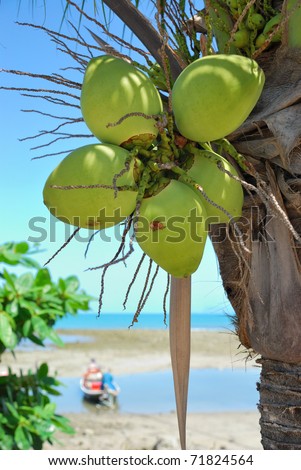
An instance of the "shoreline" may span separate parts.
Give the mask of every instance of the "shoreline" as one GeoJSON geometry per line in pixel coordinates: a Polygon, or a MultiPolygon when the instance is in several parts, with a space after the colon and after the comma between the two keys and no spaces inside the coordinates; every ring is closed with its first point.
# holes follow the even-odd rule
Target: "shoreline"
{"type": "MultiPolygon", "coordinates": [[[[67,342],[63,348],[56,347],[42,348],[37,348],[28,351],[24,350],[16,351],[16,357],[7,351],[2,356],[2,366],[11,367],[13,371],[35,369],[37,365],[44,362],[48,363],[50,373],[62,377],[72,377],[81,375],[92,357],[105,369],[110,368],[115,375],[157,371],[171,368],[169,345],[169,330],[150,330],[143,329],[129,330],[117,329],[115,330],[57,330],[59,335],[74,337],[85,336],[91,338],[91,341],[83,342],[79,341],[67,342]]],[[[238,339],[234,333],[208,330],[199,330],[191,332],[191,368],[205,369],[210,368],[220,369],[231,368],[247,368],[252,367],[256,364],[254,359],[249,359],[248,354],[240,345],[238,339]]]]}

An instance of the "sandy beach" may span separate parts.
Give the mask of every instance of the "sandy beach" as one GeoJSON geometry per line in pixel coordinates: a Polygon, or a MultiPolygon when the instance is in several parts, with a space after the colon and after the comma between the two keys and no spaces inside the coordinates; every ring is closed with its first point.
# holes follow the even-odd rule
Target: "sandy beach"
{"type": "MultiPolygon", "coordinates": [[[[59,377],[80,377],[91,357],[95,358],[103,367],[110,367],[114,374],[127,374],[171,369],[168,330],[143,330],[133,328],[129,330],[108,330],[62,331],[63,336],[70,335],[76,342],[66,342],[64,348],[37,349],[33,351],[18,351],[15,358],[8,352],[2,356],[2,367],[8,366],[15,370],[35,369],[36,365],[47,361],[51,372],[59,377]],[[88,337],[89,342],[76,341],[77,335],[88,337]]],[[[88,449],[179,449],[176,413],[148,414],[127,414],[112,410],[99,410],[95,409],[95,413],[66,413],[76,431],[74,436],[57,433],[58,442],[51,446],[46,444],[45,449],[88,449]]],[[[187,448],[192,449],[260,449],[259,412],[248,412],[198,413],[189,413],[187,420],[187,448]]],[[[223,369],[228,368],[250,368],[256,365],[254,359],[249,360],[247,352],[240,347],[236,336],[230,332],[202,331],[192,331],[191,367],[223,369]]]]}

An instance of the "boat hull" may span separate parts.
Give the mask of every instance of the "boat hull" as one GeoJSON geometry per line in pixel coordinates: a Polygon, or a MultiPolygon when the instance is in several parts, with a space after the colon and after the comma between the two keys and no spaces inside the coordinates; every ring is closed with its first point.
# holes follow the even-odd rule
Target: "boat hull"
{"type": "Polygon", "coordinates": [[[80,381],[80,388],[83,394],[84,398],[88,400],[97,402],[101,400],[102,399],[106,399],[107,397],[107,393],[100,389],[93,389],[85,387],[83,378],[80,381]]]}

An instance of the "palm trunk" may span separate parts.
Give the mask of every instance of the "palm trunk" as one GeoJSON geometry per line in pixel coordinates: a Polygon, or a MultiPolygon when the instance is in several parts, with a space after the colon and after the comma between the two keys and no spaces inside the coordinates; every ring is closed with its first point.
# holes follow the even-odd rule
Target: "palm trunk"
{"type": "MultiPolygon", "coordinates": [[[[262,372],[258,388],[260,396],[259,408],[263,449],[301,449],[301,312],[301,258],[300,241],[296,241],[301,232],[300,177],[301,173],[300,154],[301,129],[300,124],[301,107],[299,103],[301,96],[301,62],[298,52],[284,50],[265,56],[262,63],[267,79],[263,94],[257,107],[245,124],[229,137],[237,150],[244,154],[256,169],[257,187],[263,182],[269,193],[268,205],[255,194],[246,194],[243,217],[240,225],[249,253],[243,253],[240,247],[224,235],[219,227],[213,228],[211,235],[218,258],[225,289],[237,315],[236,330],[242,344],[249,350],[261,355],[262,372]]],[[[254,183],[254,179],[245,174],[246,181],[254,183]]]]}
{"type": "Polygon", "coordinates": [[[261,359],[262,370],[260,380],[258,387],[260,394],[259,410],[261,415],[260,422],[263,448],[267,450],[301,450],[301,365],[293,364],[265,359],[261,359]]]}

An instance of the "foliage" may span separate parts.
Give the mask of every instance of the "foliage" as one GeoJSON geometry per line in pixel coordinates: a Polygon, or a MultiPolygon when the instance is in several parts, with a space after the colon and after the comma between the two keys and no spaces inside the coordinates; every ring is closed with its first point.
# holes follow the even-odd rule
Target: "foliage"
{"type": "Polygon", "coordinates": [[[0,246],[0,263],[4,263],[10,265],[19,265],[32,268],[39,268],[39,264],[32,258],[28,254],[32,255],[38,251],[30,248],[27,242],[21,242],[17,243],[11,242],[7,242],[0,246]]]}
{"type": "Polygon", "coordinates": [[[20,264],[24,266],[30,266],[35,268],[35,272],[26,272],[18,276],[4,269],[0,274],[3,282],[0,288],[0,354],[6,349],[13,350],[24,337],[43,347],[46,337],[59,346],[63,344],[61,340],[52,328],[56,321],[67,313],[75,314],[79,310],[88,310],[90,297],[79,290],[79,281],[76,276],[70,276],[65,279],[59,279],[57,283],[52,280],[48,269],[39,266],[37,262],[25,255],[29,250],[29,245],[25,242],[20,243],[7,243],[0,248],[0,262],[12,265],[20,264]]]}
{"type": "Polygon", "coordinates": [[[45,441],[52,442],[52,437],[55,429],[59,429],[64,432],[71,434],[74,432],[68,423],[68,420],[62,416],[55,414],[56,405],[50,401],[49,395],[60,395],[56,388],[61,383],[54,378],[48,375],[48,366],[44,362],[35,373],[29,371],[26,375],[20,374],[20,376],[13,374],[10,370],[8,375],[0,377],[0,450],[15,450],[13,449],[26,450],[33,448],[39,450],[45,441]]]}
{"type": "MultiPolygon", "coordinates": [[[[57,283],[52,280],[48,269],[42,267],[30,256],[37,251],[34,246],[33,250],[26,242],[14,243],[6,243],[0,247],[0,262],[12,266],[32,268],[35,272],[24,272],[18,275],[11,273],[5,268],[0,272],[2,280],[0,287],[0,355],[7,349],[13,351],[22,339],[26,339],[40,346],[44,346],[46,338],[59,346],[64,344],[53,328],[57,320],[67,313],[75,314],[80,310],[88,310],[91,297],[81,291],[77,277],[71,276],[65,279],[59,279],[57,283]]],[[[52,442],[52,437],[56,429],[69,433],[73,432],[66,419],[55,413],[55,404],[50,401],[49,395],[59,395],[57,388],[60,384],[58,380],[48,375],[48,366],[44,362],[35,372],[29,371],[18,375],[9,370],[8,375],[0,376],[0,449],[41,449],[45,441],[52,442]]]]}

